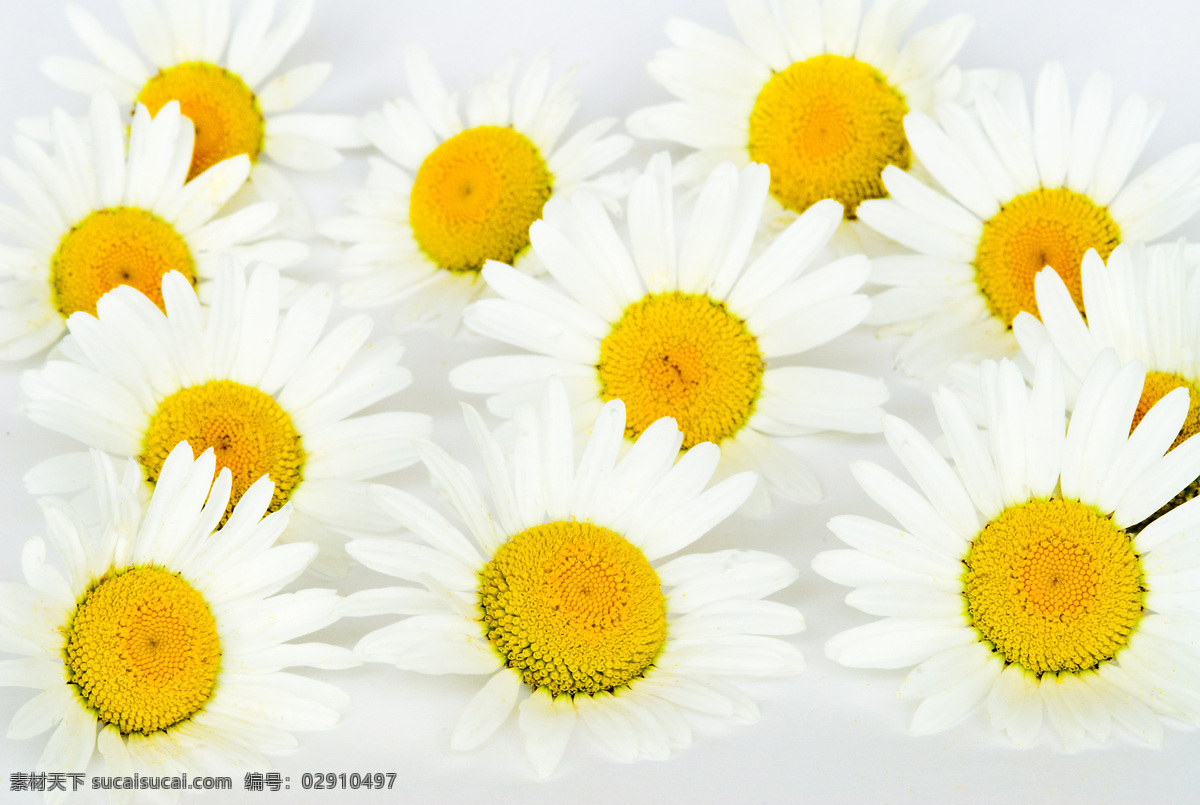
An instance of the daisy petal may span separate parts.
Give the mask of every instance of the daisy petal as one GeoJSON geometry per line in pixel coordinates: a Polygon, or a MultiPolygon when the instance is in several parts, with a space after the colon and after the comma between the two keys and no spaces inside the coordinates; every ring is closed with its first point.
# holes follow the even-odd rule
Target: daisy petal
{"type": "Polygon", "coordinates": [[[515,707],[521,685],[521,678],[515,671],[505,668],[494,675],[482,689],[473,698],[456,723],[450,741],[451,748],[460,751],[470,750],[486,741],[507,719],[515,707]]]}
{"type": "Polygon", "coordinates": [[[575,710],[570,697],[552,698],[545,688],[539,688],[527,699],[521,703],[518,723],[526,739],[526,753],[540,779],[546,779],[551,775],[561,759],[574,726],[575,710]]]}

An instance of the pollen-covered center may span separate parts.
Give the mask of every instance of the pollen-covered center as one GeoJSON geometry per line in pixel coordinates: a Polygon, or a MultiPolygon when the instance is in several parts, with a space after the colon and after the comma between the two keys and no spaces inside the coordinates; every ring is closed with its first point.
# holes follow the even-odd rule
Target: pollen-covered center
{"type": "Polygon", "coordinates": [[[215,451],[218,474],[223,467],[231,470],[232,488],[227,516],[244,492],[263,475],[269,475],[275,491],[268,511],[275,511],[282,507],[301,480],[305,455],[300,438],[289,416],[271,396],[252,387],[228,380],[215,380],[179,390],[161,401],[146,431],[139,460],[145,469],[149,481],[155,483],[170,450],[186,439],[196,458],[210,447],[215,451]]]}
{"type": "Polygon", "coordinates": [[[193,122],[195,137],[191,166],[187,177],[189,181],[220,162],[244,153],[254,162],[263,148],[265,132],[265,120],[255,95],[239,76],[214,64],[203,62],[186,62],[162,70],[145,84],[137,98],[153,116],[171,100],[179,101],[181,113],[193,122]]]}
{"type": "Polygon", "coordinates": [[[792,65],[771,77],[759,94],[749,120],[749,159],[770,166],[770,191],[784,207],[800,213],[821,199],[832,198],[843,203],[845,218],[854,218],[859,202],[887,195],[880,174],[888,164],[907,170],[911,162],[911,151],[902,124],[908,109],[904,99],[875,68],[856,59],[833,55],[821,55],[792,65]]]}
{"type": "Polygon", "coordinates": [[[1106,209],[1098,206],[1085,196],[1064,188],[1048,189],[1042,188],[1019,196],[1006,203],[997,214],[985,222],[975,258],[976,280],[994,315],[1010,326],[1019,312],[1026,311],[1038,315],[1034,286],[1035,275],[1047,266],[1054,269],[1068,289],[1077,308],[1083,312],[1081,262],[1088,249],[1095,249],[1105,261],[1120,242],[1120,231],[1106,209]]]}
{"type": "Polygon", "coordinates": [[[134,732],[147,734],[166,729],[196,714],[210,697],[220,665],[221,647],[216,622],[202,595],[179,576],[158,567],[144,566],[107,574],[81,599],[65,632],[64,662],[68,679],[103,723],[115,725],[124,735],[134,732]]]}
{"type": "Polygon", "coordinates": [[[195,263],[188,245],[172,226],[150,212],[136,207],[112,207],[94,211],[70,229],[63,237],[51,260],[51,281],[54,304],[65,318],[80,310],[95,315],[97,302],[101,296],[121,285],[131,286],[162,307],[161,278],[170,271],[178,271],[195,284],[195,263]]]}
{"type": "Polygon", "coordinates": [[[1129,534],[1106,517],[1078,501],[1056,499],[1034,500],[1008,508],[990,521],[973,541],[966,556],[963,582],[968,614],[974,628],[1007,661],[1035,673],[1089,670],[1112,658],[1128,641],[1143,615],[1143,574],[1139,557],[1133,550],[1129,534]]]}
{"type": "Polygon", "coordinates": [[[458,133],[429,154],[418,169],[410,196],[409,219],[417,245],[441,268],[455,272],[478,271],[488,259],[510,264],[530,244],[529,227],[539,219],[552,191],[552,176],[539,150],[528,138],[508,127],[481,126],[458,133]]]}
{"type": "Polygon", "coordinates": [[[649,295],[630,305],[602,342],[598,372],[604,400],[621,399],[626,407],[626,434],[634,439],[661,417],[673,417],[684,436],[684,448],[706,441],[717,443],[739,431],[749,419],[760,391],[765,364],[756,340],[742,321],[708,296],[673,293],[649,295]]]}
{"type": "Polygon", "coordinates": [[[504,543],[479,573],[479,598],[485,635],[490,643],[532,688],[546,687],[552,696],[590,694],[616,689],[643,675],[658,654],[666,638],[666,605],[657,574],[642,552],[616,533],[589,523],[559,521],[531,527],[504,543]]]}

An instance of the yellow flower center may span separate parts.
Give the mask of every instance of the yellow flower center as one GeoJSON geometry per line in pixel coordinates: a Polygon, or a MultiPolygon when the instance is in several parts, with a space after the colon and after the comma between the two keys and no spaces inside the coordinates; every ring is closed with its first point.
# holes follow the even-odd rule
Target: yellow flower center
{"type": "Polygon", "coordinates": [[[758,348],[757,339],[747,331],[745,323],[707,296],[693,296],[676,292],[647,296],[629,306],[601,344],[601,357],[597,368],[604,400],[621,399],[626,407],[626,433],[633,439],[661,417],[673,417],[684,436],[684,448],[706,441],[717,443],[739,431],[750,417],[760,391],[765,362],[758,348]]]}
{"type": "Polygon", "coordinates": [[[856,59],[824,54],[795,64],[772,76],[758,96],[749,120],[749,153],[751,160],[770,166],[772,195],[786,208],[800,213],[818,201],[829,197],[843,203],[845,218],[854,218],[859,202],[887,195],[880,174],[888,164],[907,170],[911,162],[911,152],[902,124],[908,109],[904,99],[875,68],[856,59]]]}
{"type": "Polygon", "coordinates": [[[532,688],[547,687],[552,696],[586,694],[611,691],[643,675],[659,652],[666,638],[666,605],[657,574],[641,551],[613,531],[588,523],[557,521],[529,528],[502,545],[480,572],[479,598],[484,632],[492,645],[532,688]]]}
{"type": "Polygon", "coordinates": [[[247,154],[253,163],[262,151],[265,134],[265,121],[255,95],[240,77],[216,65],[205,62],[185,62],[161,71],[145,84],[137,98],[153,116],[171,100],[179,101],[181,113],[192,121],[195,131],[195,141],[188,181],[218,163],[241,154],[247,154]]]}
{"type": "Polygon", "coordinates": [[[139,460],[146,470],[149,482],[155,483],[170,451],[185,439],[197,457],[210,447],[215,451],[218,473],[223,468],[231,469],[232,489],[226,517],[245,491],[263,475],[269,475],[274,485],[274,493],[269,509],[272,513],[282,507],[301,480],[305,454],[298,434],[290,417],[271,396],[251,387],[229,380],[215,380],[179,390],[161,401],[146,431],[139,460]]]}
{"type": "Polygon", "coordinates": [[[1078,309],[1083,312],[1081,262],[1088,249],[1094,248],[1105,261],[1120,242],[1119,229],[1105,208],[1099,207],[1085,196],[1064,188],[1048,189],[1042,188],[1016,197],[1002,207],[1001,211],[985,222],[975,261],[978,285],[994,315],[1010,326],[1019,312],[1026,311],[1038,316],[1034,287],[1035,275],[1047,266],[1054,268],[1068,289],[1078,309]]]}
{"type": "Polygon", "coordinates": [[[510,264],[530,244],[529,227],[541,217],[542,209],[552,192],[552,177],[537,147],[525,136],[507,127],[481,126],[461,132],[438,146],[422,163],[416,175],[410,197],[409,219],[417,245],[441,268],[455,272],[479,271],[488,259],[510,264]]]}
{"type": "Polygon", "coordinates": [[[146,566],[108,573],[82,597],[66,630],[65,661],[68,678],[103,723],[115,725],[123,734],[135,732],[147,734],[168,728],[194,715],[209,700],[220,665],[221,647],[216,623],[202,595],[177,575],[158,567],[146,566]]]}
{"type": "Polygon", "coordinates": [[[1057,499],[1031,501],[1006,509],[988,523],[972,543],[965,558],[964,589],[968,614],[975,629],[1004,659],[1034,673],[1087,671],[1112,658],[1128,641],[1143,615],[1142,567],[1127,532],[1080,501],[1057,499]]]}
{"type": "Polygon", "coordinates": [[[163,308],[161,280],[168,271],[178,271],[195,284],[194,260],[187,244],[171,225],[144,209],[133,207],[113,207],[94,211],[65,234],[51,260],[51,280],[54,303],[64,318],[79,310],[96,315],[96,303],[102,295],[121,285],[131,286],[163,308]]]}

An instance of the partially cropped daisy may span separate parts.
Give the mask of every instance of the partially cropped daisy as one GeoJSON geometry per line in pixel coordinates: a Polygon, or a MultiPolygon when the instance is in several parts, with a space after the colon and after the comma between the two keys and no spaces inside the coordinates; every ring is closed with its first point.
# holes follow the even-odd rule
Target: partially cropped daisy
{"type": "MultiPolygon", "coordinates": [[[[495,415],[512,416],[516,402],[535,398],[545,377],[558,374],[568,385],[576,427],[586,428],[606,400],[623,399],[627,412],[626,435],[633,440],[660,417],[673,416],[682,431],[684,448],[706,441],[719,444],[725,465],[759,471],[770,489],[787,499],[810,504],[821,497],[819,482],[797,455],[774,439],[823,431],[878,432],[887,391],[882,381],[846,371],[800,366],[772,366],[771,362],[831,341],[861,323],[868,310],[868,298],[855,293],[868,276],[869,262],[861,254],[808,270],[841,221],[841,207],[830,199],[813,206],[752,260],[750,255],[770,179],[767,167],[755,164],[738,171],[730,162],[718,167],[704,185],[681,245],[676,244],[669,157],[661,153],[635,182],[629,198],[628,222],[632,252],[622,243],[600,205],[585,196],[547,210],[547,218],[531,228],[532,248],[564,290],[553,289],[498,263],[488,264],[482,275],[501,298],[479,301],[466,310],[464,320],[470,329],[539,354],[482,358],[452,369],[450,381],[459,390],[492,394],[487,404],[495,415]]],[[[752,506],[760,511],[771,506],[768,490],[760,486],[752,506]]]]}
{"type": "Polygon", "coordinates": [[[771,198],[767,211],[787,221],[824,198],[842,203],[845,217],[852,220],[861,201],[886,195],[880,175],[887,165],[906,172],[914,160],[902,121],[909,111],[930,109],[937,100],[956,95],[962,82],[957,70],[949,66],[973,25],[969,17],[959,14],[914,35],[901,48],[900,37],[924,2],[877,1],[862,15],[859,0],[786,0],[776,9],[759,0],[728,0],[728,8],[742,41],[737,41],[684,20],[672,19],[665,29],[675,48],[659,52],[649,64],[650,75],[680,99],[675,102],[638,111],[629,120],[629,129],[637,136],[678,142],[697,150],[680,164],[677,173],[687,184],[698,185],[718,163],[728,160],[740,165],[758,161],[771,169],[771,198]]]}
{"type": "MultiPolygon", "coordinates": [[[[275,483],[271,512],[290,502],[295,510],[284,539],[317,541],[324,549],[318,568],[337,573],[341,553],[338,533],[387,530],[391,523],[366,497],[367,480],[416,462],[411,440],[429,435],[431,421],[427,415],[395,411],[352,416],[373,404],[388,399],[409,385],[412,375],[398,363],[404,350],[393,337],[370,342],[372,322],[365,314],[348,319],[323,335],[332,303],[327,286],[310,287],[284,315],[279,312],[279,273],[263,264],[250,275],[231,261],[221,268],[210,309],[205,310],[182,274],[171,273],[162,280],[165,315],[143,294],[124,286],[100,299],[95,317],[81,312],[68,320],[71,337],[63,341],[60,356],[21,377],[30,419],[118,457],[137,458],[148,489],[159,482],[164,460],[180,441],[188,441],[197,454],[211,447],[216,450],[218,466],[232,470],[232,505],[264,474],[275,483]]],[[[86,484],[86,453],[74,453],[45,461],[25,476],[27,485],[34,494],[74,492],[86,484]]]]}
{"type": "Polygon", "coordinates": [[[192,123],[180,115],[178,104],[168,104],[154,120],[140,105],[129,128],[122,121],[112,95],[102,93],[93,98],[89,120],[76,122],[59,109],[53,114],[54,150],[52,157],[30,138],[14,138],[21,165],[0,158],[0,174],[23,206],[19,209],[0,207],[0,228],[22,243],[21,248],[0,247],[0,359],[20,359],[34,354],[57,341],[65,331],[65,319],[78,310],[94,314],[99,297],[120,284],[137,288],[161,306],[161,280],[167,272],[176,271],[206,297],[221,253],[288,266],[305,259],[309,250],[301,243],[270,238],[277,229],[277,205],[259,202],[218,218],[218,213],[243,182],[251,166],[244,156],[221,162],[191,181],[185,181],[193,140],[192,123]]]}
{"type": "MultiPolygon", "coordinates": [[[[1093,361],[1102,350],[1112,348],[1121,360],[1138,360],[1149,369],[1133,420],[1135,426],[1158,400],[1179,387],[1187,390],[1191,401],[1188,414],[1174,444],[1178,445],[1200,432],[1200,324],[1196,315],[1200,301],[1200,275],[1188,265],[1183,244],[1146,248],[1140,244],[1120,245],[1110,254],[1107,265],[1093,249],[1084,256],[1081,271],[1082,296],[1087,312],[1086,321],[1077,308],[1070,291],[1053,268],[1045,268],[1034,280],[1040,319],[1024,311],[1014,321],[1013,330],[1025,356],[1035,355],[1048,343],[1063,360],[1068,401],[1072,402],[1093,361]]],[[[1173,503],[1177,504],[1200,493],[1200,483],[1192,482],[1173,503]]]]}
{"type": "Polygon", "coordinates": [[[424,50],[411,46],[405,56],[412,101],[400,97],[364,117],[360,130],[386,158],[372,160],[367,186],[347,201],[354,215],[328,221],[318,228],[324,235],[348,245],[340,263],[348,277],[341,288],[346,303],[356,307],[395,306],[398,325],[440,318],[447,330],[457,328],[463,307],[485,287],[479,272],[488,259],[528,268],[530,225],[541,218],[544,204],[584,187],[612,204],[627,191],[627,176],[603,171],[629,151],[633,141],[624,136],[605,134],[616,122],[607,118],[590,123],[560,143],[579,102],[566,74],[551,84],[549,60],[545,54],[536,57],[513,88],[515,62],[510,62],[469,92],[463,121],[457,94],[448,94],[424,50]]]}
{"type": "Polygon", "coordinates": [[[99,65],[57,55],[42,60],[42,72],[65,88],[89,94],[108,89],[132,112],[136,103],[145,105],[154,116],[170,101],[178,102],[184,114],[195,123],[196,141],[187,176],[192,179],[219,162],[245,154],[253,166],[248,179],[261,197],[279,203],[293,222],[304,228],[308,216],[284,176],[263,161],[264,157],[287,168],[307,171],[328,169],[342,160],[337,149],[364,145],[352,115],[291,113],[322,86],[332,68],[328,62],[313,62],[272,77],[305,30],[312,15],[313,0],[289,0],[277,21],[273,20],[275,2],[248,2],[234,26],[228,0],[178,0],[161,3],[150,0],[122,0],[121,4],[141,55],[107,32],[90,13],[76,5],[66,7],[69,23],[99,65]]]}
{"type": "Polygon", "coordinates": [[[419,447],[434,484],[457,513],[461,528],[412,495],[387,487],[373,486],[372,497],[425,545],[393,539],[367,539],[350,542],[347,550],[369,568],[428,588],[395,587],[363,591],[345,599],[346,615],[406,614],[410,617],[366,635],[355,648],[359,657],[425,673],[477,674],[488,678],[457,721],[450,746],[463,751],[484,743],[516,711],[529,759],[540,778],[550,776],[562,756],[578,720],[618,757],[663,759],[692,740],[683,710],[724,717],[757,718],[755,703],[721,677],[776,676],[800,671],[804,661],[794,646],[770,636],[802,631],[803,617],[791,606],[760,600],[794,581],[798,572],[781,557],[745,549],[675,556],[737,509],[757,481],[751,472],[737,475],[704,489],[717,467],[720,449],[708,442],[679,455],[683,436],[668,418],[654,424],[623,458],[624,407],[618,400],[603,406],[577,463],[566,393],[557,381],[550,382],[540,407],[521,406],[514,451],[507,456],[473,409],[464,406],[468,426],[483,460],[492,497],[489,505],[468,469],[431,443],[419,447]]]}
{"type": "Polygon", "coordinates": [[[1033,277],[1047,265],[1056,269],[1070,290],[1075,305],[1084,311],[1079,265],[1089,248],[1106,258],[1120,242],[1153,240],[1175,229],[1200,209],[1200,143],[1184,146],[1130,180],[1130,174],[1160,116],[1161,109],[1134,95],[1113,116],[1110,80],[1100,73],[1088,79],[1073,115],[1062,65],[1050,63],[1041,71],[1030,112],[1021,81],[1014,75],[1003,75],[996,90],[977,89],[972,107],[941,104],[933,117],[915,111],[904,120],[914,152],[948,196],[899,171],[886,170],[883,177],[891,198],[864,203],[858,212],[863,222],[920,254],[885,258],[876,263],[871,280],[892,287],[874,298],[871,321],[911,335],[899,352],[898,363],[912,375],[935,378],[953,361],[1013,355],[1017,347],[1010,328],[1021,310],[1037,314],[1033,277]]]}
{"type": "Polygon", "coordinates": [[[979,431],[958,396],[943,386],[933,397],[953,466],[929,442],[903,421],[889,417],[883,430],[893,450],[917,483],[919,492],[878,465],[860,462],[852,470],[868,495],[896,518],[897,526],[854,515],[835,517],[829,527],[853,549],[818,554],[813,569],[831,580],[854,588],[846,603],[884,619],[835,635],[825,653],[846,666],[891,669],[913,666],[900,689],[901,697],[920,700],[911,730],[924,735],[949,727],[984,702],[992,725],[1023,747],[1035,742],[1046,716],[1068,751],[1108,739],[1114,722],[1153,746],[1163,742],[1159,713],[1193,724],[1200,723],[1200,656],[1191,635],[1200,609],[1194,592],[1200,564],[1200,503],[1189,501],[1135,535],[1129,529],[1157,510],[1200,473],[1200,439],[1191,439],[1167,453],[1188,412],[1188,394],[1179,388],[1163,397],[1129,433],[1146,372],[1138,361],[1121,365],[1111,349],[1100,354],[1087,374],[1068,425],[1061,365],[1051,348],[1038,354],[1032,390],[1012,362],[984,362],[986,431],[979,431]]]}
{"type": "Polygon", "coordinates": [[[284,671],[290,667],[347,668],[359,663],[349,650],[326,644],[289,642],[335,622],[338,597],[332,590],[312,589],[276,594],[301,574],[318,552],[313,544],[274,545],[287,522],[290,508],[265,516],[273,493],[265,477],[244,495],[224,527],[218,530],[233,482],[227,469],[214,478],[215,458],[210,449],[194,461],[188,445],[180,445],[164,463],[161,483],[146,507],[139,504],[136,469],[118,481],[118,468],[104,455],[93,453],[103,523],[89,529],[61,502],[45,500],[46,538],[33,537],[25,546],[20,563],[26,582],[0,586],[0,650],[22,656],[0,662],[0,685],[30,688],[39,692],[15,713],[7,737],[29,738],[55,728],[36,767],[42,771],[85,772],[96,751],[104,757],[106,776],[174,776],[219,764],[255,768],[270,767],[263,754],[285,752],[298,744],[291,732],[330,729],[350,697],[330,684],[284,671]],[[65,565],[65,574],[46,560],[49,541],[65,565]]]}

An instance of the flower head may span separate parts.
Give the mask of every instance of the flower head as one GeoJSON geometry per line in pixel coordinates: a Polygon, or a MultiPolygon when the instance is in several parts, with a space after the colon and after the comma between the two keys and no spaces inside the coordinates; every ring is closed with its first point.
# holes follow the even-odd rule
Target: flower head
{"type": "MultiPolygon", "coordinates": [[[[1194,304],[1200,297],[1200,280],[1187,260],[1183,243],[1147,248],[1140,244],[1123,244],[1112,251],[1106,264],[1094,249],[1084,256],[1081,268],[1082,301],[1088,312],[1086,320],[1079,311],[1068,288],[1055,270],[1047,266],[1034,280],[1040,318],[1024,311],[1014,320],[1013,331],[1026,357],[1035,355],[1048,345],[1062,359],[1069,408],[1073,403],[1092,363],[1103,350],[1113,348],[1121,361],[1137,360],[1149,369],[1133,419],[1135,428],[1153,405],[1174,389],[1187,389],[1190,402],[1188,413],[1172,447],[1178,446],[1200,431],[1200,329],[1195,324],[1194,304]]],[[[1160,514],[1198,494],[1200,481],[1192,481],[1160,514]]]]}
{"type": "Polygon", "coordinates": [[[197,135],[187,175],[190,179],[222,161],[244,154],[253,166],[247,177],[257,194],[282,206],[285,221],[300,235],[310,229],[309,215],[286,179],[264,160],[297,170],[326,170],[342,161],[338,149],[364,145],[353,116],[290,112],[319,90],[331,71],[331,64],[315,61],[272,77],[305,30],[313,12],[313,0],[290,0],[277,21],[273,20],[274,2],[249,3],[234,25],[228,0],[186,0],[164,3],[128,0],[121,4],[141,54],[110,35],[90,13],[75,4],[67,7],[67,18],[73,29],[100,65],[57,56],[44,59],[40,68],[53,81],[69,89],[89,94],[106,89],[130,107],[143,104],[153,116],[173,100],[194,124],[197,135]]]}
{"type": "Polygon", "coordinates": [[[787,222],[824,198],[840,202],[846,219],[854,219],[859,203],[886,195],[880,173],[888,166],[906,172],[914,162],[902,120],[910,110],[929,110],[937,100],[955,96],[962,82],[957,70],[949,67],[973,24],[962,14],[913,35],[902,48],[898,41],[921,4],[881,0],[860,15],[859,0],[787,0],[776,11],[759,0],[729,0],[728,8],[742,41],[735,40],[680,19],[667,24],[667,34],[675,47],[658,53],[649,65],[650,75],[681,100],[642,110],[630,117],[629,129],[638,136],[678,142],[697,150],[680,164],[676,173],[689,184],[699,185],[716,165],[729,159],[739,166],[758,161],[771,170],[769,212],[787,222]]]}
{"type": "Polygon", "coordinates": [[[882,176],[891,197],[864,203],[859,209],[861,221],[918,254],[880,258],[873,267],[872,281],[891,287],[873,299],[871,321],[909,336],[898,352],[898,364],[914,377],[937,378],[954,362],[1011,356],[1017,351],[1011,327],[1022,310],[1038,315],[1033,277],[1049,264],[1070,290],[1073,304],[1085,313],[1079,266],[1089,248],[1105,259],[1121,242],[1150,241],[1171,231],[1200,210],[1200,144],[1186,145],[1130,179],[1130,174],[1161,114],[1161,107],[1132,96],[1112,115],[1111,82],[1101,73],[1088,79],[1073,115],[1063,66],[1051,62],[1041,71],[1030,110],[1020,79],[1003,73],[994,89],[979,87],[969,105],[941,104],[932,115],[913,111],[904,121],[915,154],[944,191],[935,190],[904,172],[888,169],[882,176]]]}
{"type": "Polygon", "coordinates": [[[288,667],[347,668],[359,663],[349,650],[326,644],[288,642],[335,622],[338,597],[332,590],[308,589],[279,595],[317,555],[314,544],[275,545],[291,514],[290,507],[267,514],[273,486],[265,477],[250,488],[218,531],[233,483],[228,469],[218,473],[211,448],[194,460],[189,445],[181,444],[169,455],[153,495],[145,507],[140,502],[140,475],[132,461],[120,479],[114,462],[95,450],[92,456],[101,523],[89,527],[62,501],[44,500],[47,540],[35,536],[26,543],[21,561],[25,582],[0,585],[0,649],[22,656],[0,662],[0,682],[40,691],[14,715],[8,737],[28,738],[55,727],[37,766],[40,770],[83,772],[97,750],[104,758],[108,775],[175,775],[204,767],[212,758],[257,769],[269,765],[264,755],[296,746],[292,732],[332,728],[349,698],[335,686],[284,671],[288,667]],[[47,561],[47,541],[59,551],[66,573],[47,561]]]}
{"type": "Polygon", "coordinates": [[[517,437],[511,456],[506,456],[473,409],[466,408],[467,422],[484,462],[491,491],[490,505],[478,489],[468,469],[431,444],[419,448],[435,484],[455,510],[464,530],[412,495],[382,486],[371,490],[381,506],[425,544],[389,539],[354,540],[346,549],[369,568],[426,586],[369,590],[346,598],[345,614],[403,614],[413,616],[365,636],[355,649],[360,657],[427,673],[465,673],[490,677],[461,716],[450,741],[455,749],[471,749],[489,738],[517,708],[529,759],[543,779],[555,769],[579,720],[618,756],[663,758],[692,739],[678,708],[725,716],[755,717],[755,705],[718,677],[774,675],[799,671],[803,659],[791,645],[768,635],[791,634],[804,628],[800,613],[786,605],[760,600],[796,579],[796,570],[779,557],[747,549],[683,555],[662,562],[704,535],[743,502],[757,479],[745,472],[704,489],[717,467],[719,449],[706,442],[678,457],[683,436],[668,418],[653,424],[622,459],[625,408],[618,400],[604,405],[577,463],[566,393],[558,381],[551,382],[540,407],[522,406],[517,413],[517,437]]]}
{"type": "Polygon", "coordinates": [[[468,93],[465,122],[460,115],[457,95],[447,93],[425,51],[414,47],[407,50],[407,71],[413,100],[397,98],[364,118],[361,130],[386,158],[373,160],[367,188],[355,194],[349,203],[354,215],[327,222],[320,227],[322,234],[349,245],[340,263],[350,279],[342,287],[347,303],[361,307],[398,304],[396,319],[401,326],[438,317],[449,331],[457,328],[463,307],[484,289],[479,270],[492,259],[532,270],[529,230],[547,202],[585,188],[612,204],[627,191],[625,175],[601,173],[629,150],[633,142],[625,136],[605,136],[615,120],[598,120],[560,142],[578,103],[567,75],[550,85],[549,59],[544,53],[535,58],[513,88],[515,62],[509,62],[468,93]]]}
{"type": "Polygon", "coordinates": [[[682,431],[684,447],[707,441],[719,444],[725,467],[754,469],[766,480],[751,505],[761,511],[771,507],[770,491],[787,499],[811,504],[821,496],[819,481],[798,456],[773,438],[804,435],[819,431],[877,432],[887,391],[882,381],[841,370],[774,364],[777,360],[832,341],[857,325],[867,315],[868,298],[856,293],[870,270],[862,254],[811,267],[841,221],[841,206],[827,199],[810,208],[752,259],[757,227],[768,192],[769,169],[757,163],[738,170],[729,162],[718,167],[704,184],[682,243],[676,244],[669,157],[660,153],[634,182],[627,209],[630,248],[625,247],[599,203],[585,196],[548,207],[545,219],[531,227],[532,248],[563,290],[552,288],[499,263],[488,263],[482,276],[501,298],[482,300],[468,308],[463,319],[473,330],[538,354],[473,359],[451,371],[451,383],[460,390],[489,393],[488,407],[499,416],[512,416],[516,403],[535,399],[546,376],[557,375],[566,383],[577,427],[586,427],[606,400],[621,399],[626,407],[626,435],[633,440],[661,417],[672,416],[682,431]]]}
{"type": "Polygon", "coordinates": [[[0,247],[0,276],[6,278],[0,298],[0,358],[15,359],[31,356],[57,341],[65,330],[65,319],[77,311],[94,313],[100,296],[120,285],[136,288],[162,307],[161,285],[164,274],[175,272],[207,298],[221,253],[245,259],[264,259],[284,268],[305,259],[309,250],[301,243],[273,238],[278,229],[276,204],[255,203],[225,215],[218,215],[245,180],[251,164],[241,155],[218,163],[190,181],[186,181],[193,140],[193,125],[172,102],[153,117],[139,104],[130,127],[121,120],[116,101],[105,91],[93,97],[88,120],[76,122],[60,109],[52,113],[53,157],[28,137],[15,137],[21,165],[0,158],[0,174],[22,203],[23,209],[0,208],[0,228],[21,241],[21,248],[0,247]]]}
{"type": "Polygon", "coordinates": [[[1052,349],[1040,351],[1031,389],[1012,362],[984,362],[985,430],[979,431],[957,394],[943,387],[933,397],[954,466],[909,425],[892,417],[885,424],[885,437],[919,486],[919,492],[877,465],[861,462],[852,468],[863,489],[896,519],[898,527],[854,515],[836,516],[829,526],[851,549],[818,554],[813,569],[831,580],[854,587],[846,603],[883,619],[836,635],[826,646],[828,656],[850,667],[912,668],[900,689],[901,696],[922,700],[912,720],[914,734],[944,730],[985,701],[992,724],[1022,746],[1034,742],[1046,715],[1068,750],[1078,750],[1088,738],[1104,743],[1115,723],[1155,746],[1163,740],[1158,713],[1200,722],[1189,680],[1200,668],[1188,625],[1197,615],[1194,593],[1196,527],[1200,504],[1187,503],[1134,535],[1129,529],[1157,510],[1200,473],[1200,439],[1191,439],[1167,453],[1189,408],[1187,392],[1174,390],[1152,407],[1130,434],[1130,423],[1143,387],[1144,369],[1137,361],[1121,365],[1111,350],[1101,353],[1086,376],[1068,424],[1061,367],[1052,349]]]}
{"type": "MultiPolygon", "coordinates": [[[[213,304],[206,310],[182,276],[173,272],[163,279],[164,313],[133,288],[121,287],[100,299],[96,316],[78,312],[67,321],[72,332],[61,357],[22,377],[28,415],[36,422],[119,457],[137,458],[149,488],[159,483],[165,458],[184,440],[198,453],[211,447],[217,452],[217,466],[231,470],[233,504],[265,474],[275,483],[272,512],[290,501],[295,511],[285,538],[318,541],[324,548],[319,569],[336,573],[341,561],[340,532],[382,530],[391,524],[366,497],[366,480],[416,462],[412,440],[429,434],[429,416],[398,411],[353,416],[368,406],[392,396],[410,384],[411,374],[398,364],[404,349],[392,338],[370,341],[372,325],[367,316],[352,317],[323,335],[332,305],[330,290],[321,284],[308,289],[284,314],[279,311],[279,273],[265,264],[248,273],[232,260],[223,266],[213,288],[213,304]]],[[[34,493],[76,492],[87,479],[78,467],[87,454],[78,453],[46,460],[25,477],[34,493]]]]}

